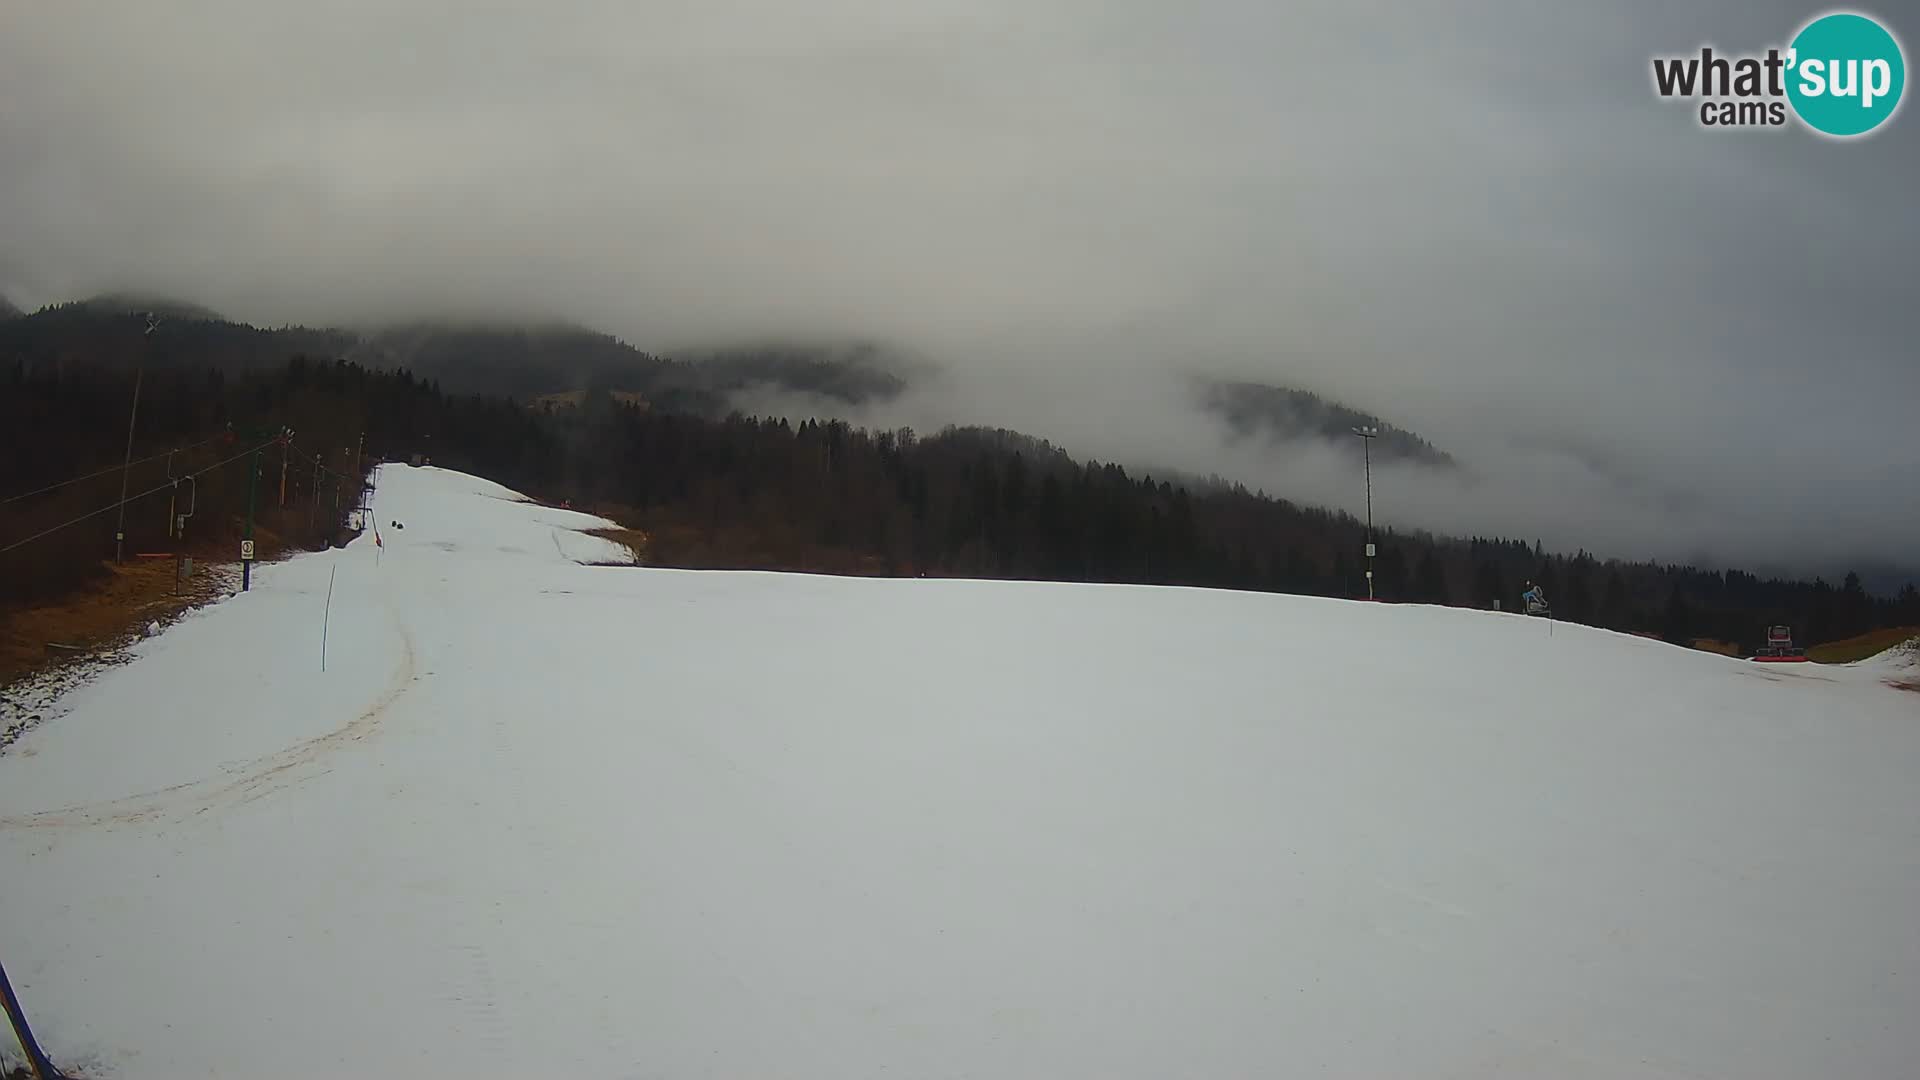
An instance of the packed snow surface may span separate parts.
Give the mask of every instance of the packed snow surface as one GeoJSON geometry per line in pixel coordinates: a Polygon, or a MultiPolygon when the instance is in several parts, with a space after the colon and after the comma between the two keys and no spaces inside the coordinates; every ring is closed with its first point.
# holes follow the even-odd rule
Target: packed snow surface
{"type": "Polygon", "coordinates": [[[0,758],[0,957],[55,1059],[91,1077],[1539,1077],[1905,1077],[1920,1064],[1920,701],[1882,667],[1764,666],[1516,615],[1184,589],[685,572],[614,566],[625,550],[582,532],[603,523],[450,471],[386,466],[374,499],[380,538],[259,568],[254,587],[143,642],[0,758]]]}

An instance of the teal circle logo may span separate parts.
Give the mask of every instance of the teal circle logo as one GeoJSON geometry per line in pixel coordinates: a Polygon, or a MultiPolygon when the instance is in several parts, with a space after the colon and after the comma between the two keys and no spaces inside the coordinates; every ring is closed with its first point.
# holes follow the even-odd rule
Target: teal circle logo
{"type": "Polygon", "coordinates": [[[1800,31],[1790,44],[1787,95],[1800,119],[1818,132],[1837,137],[1852,137],[1870,132],[1890,118],[1898,108],[1904,87],[1904,56],[1894,36],[1873,19],[1854,13],[1833,13],[1814,20],[1800,31]]]}

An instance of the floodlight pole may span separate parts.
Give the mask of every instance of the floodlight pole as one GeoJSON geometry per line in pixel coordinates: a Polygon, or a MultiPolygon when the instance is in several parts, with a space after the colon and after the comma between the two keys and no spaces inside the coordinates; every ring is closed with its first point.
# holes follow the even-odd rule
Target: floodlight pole
{"type": "Polygon", "coordinates": [[[1375,598],[1373,562],[1376,550],[1371,507],[1370,443],[1379,433],[1378,427],[1354,427],[1352,432],[1363,440],[1363,457],[1365,478],[1366,518],[1366,533],[1365,554],[1367,562],[1366,576],[1369,601],[1375,598]]]}
{"type": "Polygon", "coordinates": [[[117,517],[115,539],[115,563],[124,562],[124,527],[128,480],[138,407],[146,353],[151,347],[152,335],[160,324],[160,319],[152,313],[147,313],[141,353],[136,363],[136,377],[129,417],[129,427],[125,453],[123,459],[122,485],[117,517]]]}

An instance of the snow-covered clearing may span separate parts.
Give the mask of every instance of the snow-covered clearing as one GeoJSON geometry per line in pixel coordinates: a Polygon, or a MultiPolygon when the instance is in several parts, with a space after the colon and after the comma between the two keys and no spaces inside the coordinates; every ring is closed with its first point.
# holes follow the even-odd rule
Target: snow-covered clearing
{"type": "Polygon", "coordinates": [[[597,566],[622,550],[578,532],[601,523],[448,471],[387,466],[374,503],[384,539],[260,568],[253,591],[190,616],[60,703],[64,711],[0,756],[0,954],[55,1059],[95,1077],[577,1076],[582,1077],[1892,1077],[1913,1075],[1920,1039],[1920,695],[1890,687],[1884,665],[1766,667],[1523,616],[1194,590],[689,572],[597,566]],[[320,673],[322,605],[334,574],[326,673],[320,673]]]}

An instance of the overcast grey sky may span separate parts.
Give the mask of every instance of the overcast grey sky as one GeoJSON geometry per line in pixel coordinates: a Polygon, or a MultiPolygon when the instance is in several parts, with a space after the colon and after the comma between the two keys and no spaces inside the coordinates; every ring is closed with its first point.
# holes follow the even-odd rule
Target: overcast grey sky
{"type": "Polygon", "coordinates": [[[1344,457],[1228,446],[1184,393],[1185,373],[1214,372],[1315,389],[1415,429],[1473,465],[1466,482],[1384,474],[1375,501],[1384,521],[1456,532],[1504,532],[1614,554],[1820,567],[1858,560],[1920,562],[1919,438],[1919,116],[1910,105],[1874,138],[1839,144],[1799,130],[1701,131],[1689,107],[1653,97],[1651,55],[1778,46],[1819,8],[1767,2],[1609,4],[1072,0],[732,0],[542,5],[250,0],[167,4],[13,2],[0,5],[0,292],[24,306],[124,287],[175,295],[254,322],[352,322],[479,311],[579,320],[656,350],[770,336],[889,340],[941,364],[947,376],[877,420],[996,422],[1052,438],[1079,453],[1218,471],[1274,492],[1358,509],[1358,478],[1344,457]]]}

